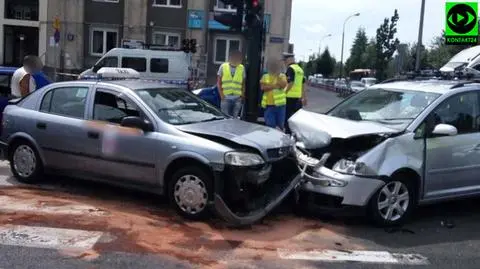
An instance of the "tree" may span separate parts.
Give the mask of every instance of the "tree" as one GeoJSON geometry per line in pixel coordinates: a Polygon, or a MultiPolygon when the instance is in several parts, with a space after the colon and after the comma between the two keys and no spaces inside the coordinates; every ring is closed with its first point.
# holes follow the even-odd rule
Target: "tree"
{"type": "Polygon", "coordinates": [[[375,39],[371,39],[367,45],[365,52],[362,55],[362,61],[366,69],[375,69],[376,59],[376,43],[375,39]]]}
{"type": "Polygon", "coordinates": [[[448,62],[454,55],[463,50],[471,46],[469,45],[445,45],[445,34],[443,31],[439,36],[435,37],[432,41],[431,47],[428,53],[428,64],[432,66],[433,68],[438,69],[448,62]]]}
{"type": "Polygon", "coordinates": [[[368,43],[368,39],[366,34],[364,28],[359,28],[357,31],[353,44],[350,51],[350,56],[347,60],[345,64],[346,70],[347,72],[358,68],[365,68],[365,63],[363,60],[363,55],[366,51],[368,43]]]}
{"type": "Polygon", "coordinates": [[[387,71],[388,64],[392,58],[392,57],[395,52],[397,47],[400,42],[395,36],[397,32],[397,24],[399,17],[397,9],[395,9],[394,14],[390,19],[386,18],[385,17],[384,21],[377,30],[376,35],[376,60],[375,67],[377,79],[381,81],[386,79],[387,75],[386,71],[387,71]]]}
{"type": "Polygon", "coordinates": [[[316,61],[316,69],[317,73],[322,74],[324,77],[328,77],[332,75],[334,71],[335,66],[335,62],[333,58],[332,58],[328,49],[327,47],[325,50],[316,61]]]}

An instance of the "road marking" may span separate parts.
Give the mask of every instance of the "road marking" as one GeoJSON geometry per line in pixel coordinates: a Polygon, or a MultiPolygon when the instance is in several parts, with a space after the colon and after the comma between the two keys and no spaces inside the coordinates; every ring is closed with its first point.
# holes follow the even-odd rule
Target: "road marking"
{"type": "Polygon", "coordinates": [[[12,180],[10,175],[0,175],[0,186],[16,186],[21,184],[19,183],[14,180],[12,180]]]}
{"type": "Polygon", "coordinates": [[[49,204],[49,202],[40,202],[37,200],[28,200],[16,199],[11,197],[5,196],[0,196],[0,212],[27,212],[47,214],[66,215],[91,215],[102,216],[108,213],[98,208],[86,205],[78,204],[74,205],[66,204],[49,204]]]}
{"type": "Polygon", "coordinates": [[[373,263],[390,264],[413,265],[428,265],[429,263],[427,258],[418,254],[407,254],[391,253],[384,251],[347,251],[329,250],[307,251],[293,251],[282,249],[277,250],[278,255],[281,259],[294,260],[308,260],[313,261],[336,262],[350,262],[373,263]]]}
{"type": "Polygon", "coordinates": [[[102,232],[94,231],[88,231],[68,229],[43,227],[25,226],[21,226],[7,225],[9,226],[0,227],[0,244],[4,245],[55,249],[91,249],[97,242],[103,234],[102,232]]]}

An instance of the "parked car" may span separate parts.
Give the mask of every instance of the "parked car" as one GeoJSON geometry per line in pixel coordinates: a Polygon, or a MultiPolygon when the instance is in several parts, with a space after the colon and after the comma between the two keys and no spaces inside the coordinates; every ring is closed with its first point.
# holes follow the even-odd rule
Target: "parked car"
{"type": "Polygon", "coordinates": [[[116,78],[116,80],[83,80],[54,83],[32,93],[19,101],[13,102],[5,108],[0,140],[5,150],[13,175],[22,182],[38,183],[45,173],[64,174],[78,178],[105,182],[168,196],[172,204],[181,215],[193,219],[201,219],[207,216],[210,209],[227,221],[237,225],[251,224],[262,218],[283,201],[300,181],[295,160],[290,158],[294,144],[290,137],[275,129],[227,117],[215,107],[202,100],[189,91],[176,85],[134,79],[122,80],[117,79],[126,73],[135,74],[133,69],[103,68],[97,72],[104,78],[116,78]]]}
{"type": "Polygon", "coordinates": [[[11,80],[13,75],[17,68],[15,67],[0,67],[0,122],[2,118],[2,113],[4,109],[8,104],[9,97],[11,92],[11,80]]]}
{"type": "Polygon", "coordinates": [[[375,85],[345,100],[323,115],[301,110],[289,119],[289,125],[297,142],[296,153],[305,182],[302,186],[302,197],[313,196],[319,199],[308,199],[328,208],[363,207],[367,209],[368,215],[375,223],[382,225],[394,225],[404,222],[411,214],[416,206],[448,200],[480,195],[479,185],[480,161],[480,83],[456,80],[428,80],[424,81],[399,81],[375,85]]]}

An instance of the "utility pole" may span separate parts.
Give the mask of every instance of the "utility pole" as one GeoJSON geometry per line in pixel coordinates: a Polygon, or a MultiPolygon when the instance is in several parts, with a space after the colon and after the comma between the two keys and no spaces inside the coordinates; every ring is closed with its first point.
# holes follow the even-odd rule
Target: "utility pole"
{"type": "Polygon", "coordinates": [[[425,9],[425,0],[422,0],[421,7],[420,16],[419,29],[417,45],[416,52],[416,58],[415,71],[418,72],[420,71],[421,55],[422,40],[423,34],[424,13],[425,9]]]}
{"type": "Polygon", "coordinates": [[[361,15],[359,14],[361,13],[356,13],[352,15],[351,15],[345,19],[344,23],[343,24],[342,38],[341,53],[340,73],[340,78],[343,78],[343,70],[344,68],[343,63],[344,45],[344,44],[345,26],[348,20],[353,17],[361,15]]]}
{"type": "Polygon", "coordinates": [[[203,54],[206,55],[207,55],[208,51],[209,39],[209,19],[210,1],[208,0],[204,0],[203,20],[203,32],[204,36],[203,49],[203,54]]]}
{"type": "Polygon", "coordinates": [[[248,41],[247,54],[247,77],[246,86],[245,107],[246,111],[245,116],[245,121],[254,122],[258,121],[260,93],[260,88],[261,66],[265,27],[264,22],[264,0],[257,1],[255,0],[248,0],[246,11],[247,9],[246,21],[248,29],[246,37],[248,41]]]}

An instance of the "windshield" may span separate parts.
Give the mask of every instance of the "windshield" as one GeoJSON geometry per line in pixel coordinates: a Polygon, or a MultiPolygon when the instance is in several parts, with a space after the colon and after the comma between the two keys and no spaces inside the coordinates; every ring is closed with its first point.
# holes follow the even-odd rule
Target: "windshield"
{"type": "Polygon", "coordinates": [[[358,121],[375,121],[383,124],[396,125],[391,127],[405,128],[427,107],[437,98],[441,95],[440,94],[417,91],[397,90],[376,88],[365,90],[341,103],[328,112],[327,115],[358,121]]]}
{"type": "Polygon", "coordinates": [[[184,89],[174,88],[164,88],[160,89],[145,89],[137,91],[137,93],[142,100],[155,111],[161,120],[173,125],[180,125],[225,119],[226,117],[221,111],[184,89]]]}

